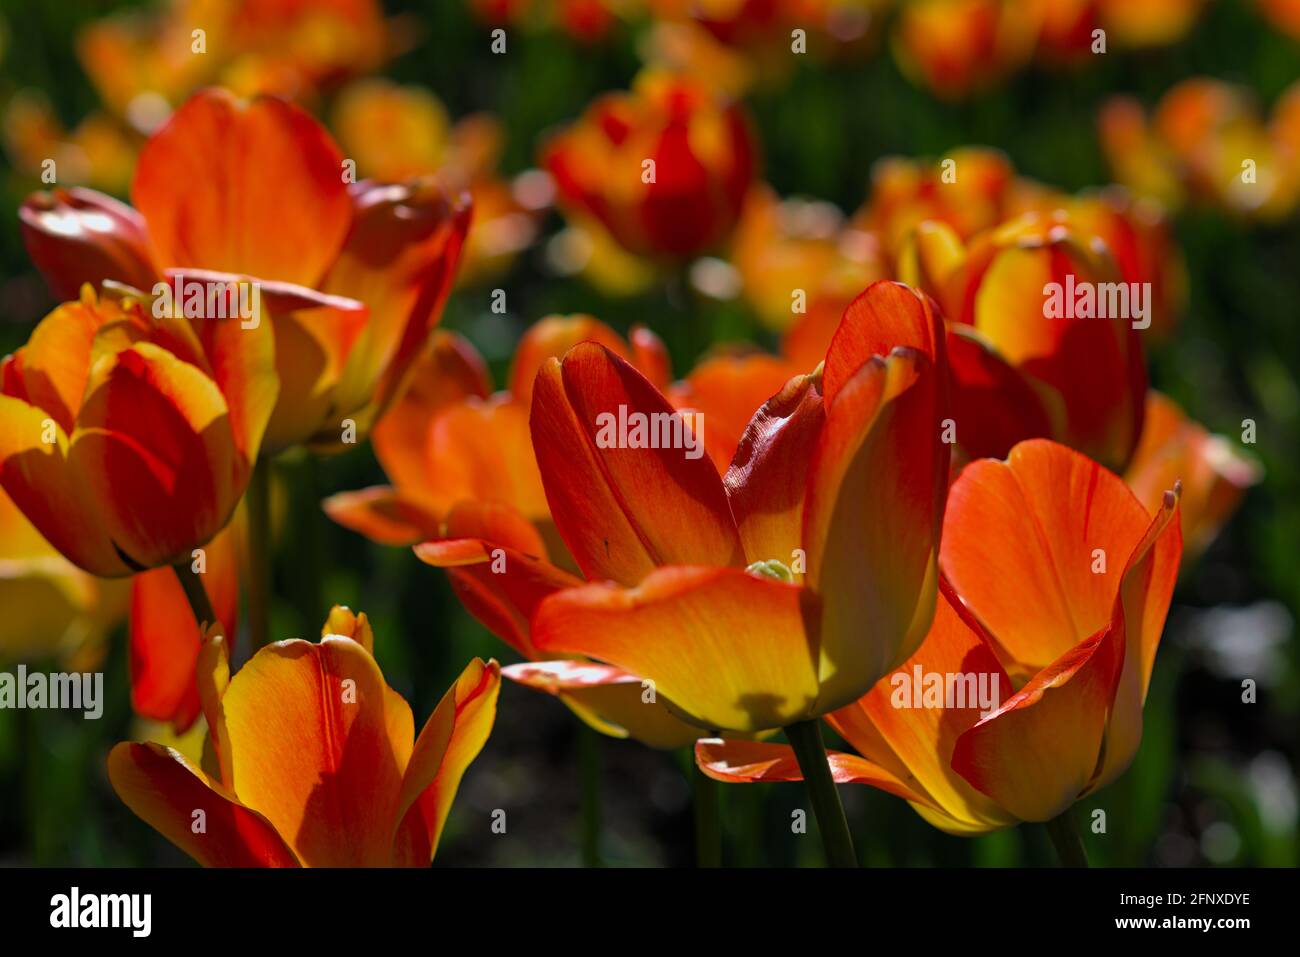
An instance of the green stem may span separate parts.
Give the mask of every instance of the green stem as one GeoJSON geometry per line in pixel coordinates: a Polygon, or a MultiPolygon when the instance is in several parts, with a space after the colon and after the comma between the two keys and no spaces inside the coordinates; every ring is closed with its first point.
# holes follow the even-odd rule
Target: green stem
{"type": "Polygon", "coordinates": [[[208,596],[199,575],[194,572],[189,563],[183,561],[171,566],[185,594],[200,630],[206,625],[217,623],[217,619],[208,596]]]}
{"type": "Polygon", "coordinates": [[[578,743],[581,789],[581,844],[583,867],[603,867],[600,855],[601,808],[599,733],[580,721],[578,733],[578,743]]]}
{"type": "Polygon", "coordinates": [[[716,868],[721,866],[722,854],[720,799],[720,788],[717,781],[707,776],[695,763],[693,754],[688,750],[692,777],[697,866],[701,868],[716,868]]]}
{"type": "Polygon", "coordinates": [[[845,813],[832,777],[818,718],[787,725],[784,731],[794,750],[810,795],[829,865],[835,867],[857,867],[857,860],[845,813]]]}
{"type": "Polygon", "coordinates": [[[1085,868],[1089,867],[1086,851],[1076,821],[1072,806],[1055,818],[1047,822],[1045,826],[1063,867],[1085,868]]]}
{"type": "Polygon", "coordinates": [[[249,627],[253,651],[270,643],[271,554],[272,550],[270,506],[270,462],[264,458],[257,461],[246,492],[248,558],[245,566],[247,577],[246,584],[249,627]]]}

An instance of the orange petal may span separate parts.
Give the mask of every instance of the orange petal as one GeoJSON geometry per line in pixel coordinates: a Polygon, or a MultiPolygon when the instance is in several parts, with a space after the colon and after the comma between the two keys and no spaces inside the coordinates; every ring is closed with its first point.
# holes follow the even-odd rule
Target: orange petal
{"type": "Polygon", "coordinates": [[[1156,652],[1177,578],[1183,544],[1179,519],[1179,485],[1166,493],[1160,509],[1154,516],[1143,537],[1127,560],[1111,619],[1112,632],[1122,637],[1124,645],[1123,667],[1119,685],[1111,706],[1103,766],[1099,770],[1094,787],[1099,787],[1118,776],[1130,763],[1140,744],[1142,728],[1142,711],[1148,689],[1156,652]]]}
{"type": "Polygon", "coordinates": [[[648,695],[650,684],[639,677],[609,665],[586,661],[551,660],[516,664],[502,669],[503,675],[515,682],[561,699],[583,720],[600,733],[621,738],[631,738],[654,748],[669,750],[690,745],[701,735],[701,729],[676,717],[666,702],[648,695]]]}
{"type": "Polygon", "coordinates": [[[1017,444],[1006,461],[983,460],[967,465],[950,491],[940,559],[946,576],[998,644],[1004,663],[1014,679],[1024,680],[1107,626],[1125,563],[1149,526],[1149,515],[1120,479],[1079,453],[1044,439],[1017,444]]]}
{"type": "Polygon", "coordinates": [[[373,658],[361,645],[348,638],[326,637],[318,645],[298,640],[280,642],[263,648],[235,674],[222,701],[230,742],[233,789],[244,803],[260,811],[285,838],[303,863],[312,866],[387,866],[391,861],[393,831],[400,807],[399,796],[414,734],[410,710],[388,689],[373,658]]]}
{"type": "Polygon", "coordinates": [[[750,420],[768,400],[779,392],[799,369],[785,359],[760,353],[744,355],[721,355],[701,362],[684,381],[673,387],[668,394],[674,406],[683,411],[692,410],[701,414],[705,423],[706,449],[719,471],[726,472],[750,420]]]}
{"type": "Polygon", "coordinates": [[[840,388],[850,380],[860,367],[874,357],[885,357],[898,347],[912,348],[937,363],[943,350],[944,328],[937,309],[928,296],[900,283],[882,279],[868,287],[847,307],[826,356],[823,391],[828,402],[833,402],[840,388]]]}
{"type": "Polygon", "coordinates": [[[415,544],[426,539],[439,537],[442,533],[442,522],[440,517],[388,486],[376,486],[356,491],[339,493],[324,500],[321,507],[332,520],[380,544],[402,546],[415,544]]]}
{"type": "Polygon", "coordinates": [[[549,517],[542,481],[533,450],[526,407],[505,392],[482,401],[472,397],[445,409],[428,424],[424,447],[425,475],[418,485],[403,487],[428,507],[445,512],[466,499],[505,504],[534,521],[549,517]]]}
{"type": "Polygon", "coordinates": [[[120,743],[113,748],[108,759],[108,773],[115,792],[134,813],[202,865],[213,867],[297,867],[299,860],[267,819],[240,802],[174,750],[153,744],[120,743]],[[196,833],[196,811],[203,811],[204,831],[196,833]]]}
{"type": "Polygon", "coordinates": [[[401,822],[396,832],[393,856],[394,863],[425,867],[436,852],[440,836],[464,773],[486,743],[494,723],[500,684],[500,667],[495,660],[484,661],[476,658],[471,661],[430,717],[417,740],[401,786],[401,822]]]}
{"type": "Polygon", "coordinates": [[[1223,524],[1236,508],[1245,491],[1260,480],[1262,470],[1258,462],[1221,436],[1209,434],[1202,426],[1188,418],[1176,404],[1160,393],[1149,391],[1142,437],[1124,478],[1137,497],[1154,514],[1161,507],[1165,493],[1177,480],[1182,482],[1181,514],[1186,553],[1189,560],[1204,551],[1223,524]]]}
{"type": "Polygon", "coordinates": [[[990,830],[1016,821],[954,771],[950,762],[958,737],[981,720],[980,690],[988,693],[985,702],[992,709],[1013,696],[1011,682],[955,595],[944,585],[937,605],[934,620],[922,645],[901,667],[881,680],[866,696],[826,717],[829,724],[861,754],[908,783],[918,797],[910,798],[939,811],[952,823],[945,830],[967,833],[990,830]],[[944,699],[937,708],[923,696],[929,675],[956,676],[964,682],[954,689],[964,697],[960,702],[944,699]]]}
{"type": "MultiPolygon", "coordinates": [[[[280,383],[277,371],[276,341],[271,322],[258,322],[256,326],[227,319],[192,319],[210,373],[226,400],[231,430],[237,451],[249,463],[255,462],[280,394],[280,383]]],[[[239,277],[213,273],[191,271],[184,274],[189,278],[218,282],[238,281],[239,277]]],[[[276,302],[272,294],[267,301],[276,302]]]]}
{"type": "Polygon", "coordinates": [[[815,598],[802,588],[731,568],[677,567],[662,568],[649,574],[637,588],[625,589],[612,585],[591,585],[564,591],[542,602],[533,619],[533,643],[544,652],[585,654],[655,681],[656,691],[682,710],[683,717],[705,728],[752,731],[782,726],[811,715],[818,689],[810,639],[817,629],[805,625],[806,619],[816,620],[815,598]]]}
{"type": "Polygon", "coordinates": [[[1122,640],[1107,626],[1054,661],[1000,708],[958,737],[951,766],[970,783],[1020,820],[1039,822],[1050,820],[1072,805],[1090,784],[1100,759],[1107,714],[1119,677],[1122,640]]]}
{"type": "Polygon", "coordinates": [[[68,438],[57,423],[44,412],[22,400],[8,395],[0,395],[0,485],[18,508],[47,541],[70,561],[88,572],[105,577],[125,576],[135,570],[120,555],[102,524],[102,516],[81,474],[70,467],[68,460],[68,438]],[[45,442],[46,437],[53,437],[54,442],[45,442]]]}
{"type": "Polygon", "coordinates": [[[367,306],[353,299],[325,295],[308,288],[279,283],[260,283],[261,298],[274,330],[276,372],[280,385],[277,402],[263,438],[263,449],[274,452],[321,437],[325,441],[335,441],[342,434],[343,419],[356,410],[339,405],[339,388],[349,358],[370,318],[367,306]]]}
{"type": "Polygon", "coordinates": [[[396,185],[364,183],[353,188],[354,214],[351,232],[322,287],[327,292],[366,302],[370,317],[355,348],[348,355],[335,403],[350,413],[370,405],[364,427],[399,394],[411,368],[437,322],[456,273],[471,216],[469,195],[445,191],[433,178],[396,185]]]}
{"type": "Polygon", "coordinates": [[[434,416],[445,408],[468,397],[486,399],[492,391],[491,379],[485,363],[469,342],[457,334],[438,329],[434,334],[429,347],[417,360],[410,374],[408,387],[376,425],[372,433],[372,443],[376,455],[389,478],[396,486],[414,491],[420,488],[428,478],[429,464],[426,455],[427,439],[434,416]]]}
{"type": "Polygon", "coordinates": [[[939,369],[916,350],[899,349],[886,359],[871,358],[842,383],[832,401],[827,383],[826,423],[812,455],[805,506],[803,543],[807,556],[808,584],[823,600],[819,671],[823,688],[817,707],[831,711],[856,699],[918,648],[929,627],[935,604],[939,534],[947,486],[951,447],[942,441],[941,429],[945,386],[939,369]]]}
{"type": "Polygon", "coordinates": [[[803,545],[803,519],[806,478],[812,454],[824,426],[825,416],[819,374],[793,377],[781,391],[770,398],[754,416],[745,431],[725,480],[729,501],[749,561],[779,560],[795,569],[796,581],[803,580],[794,551],[803,545]]]}
{"type": "Polygon", "coordinates": [[[1054,389],[1060,396],[1063,417],[1054,437],[1113,468],[1124,467],[1141,433],[1146,377],[1138,332],[1127,318],[1078,318],[1071,302],[1066,316],[1048,316],[1048,284],[1059,287],[1063,310],[1068,289],[1096,288],[1098,282],[1120,278],[1089,258],[1060,224],[1026,218],[988,237],[972,249],[963,299],[969,309],[963,319],[977,329],[1008,362],[1054,389]]]}
{"type": "Polygon", "coordinates": [[[149,257],[147,234],[143,218],[133,209],[102,193],[84,188],[60,189],[30,194],[18,211],[27,252],[46,280],[57,300],[76,300],[82,285],[88,283],[97,288],[103,280],[114,280],[144,291],[150,289],[157,275],[149,257]]]}
{"type": "Polygon", "coordinates": [[[51,416],[67,433],[72,431],[86,391],[97,333],[106,325],[125,320],[123,312],[113,302],[97,301],[94,292],[86,291],[85,298],[61,304],[36,326],[27,342],[6,366],[6,375],[5,392],[23,399],[51,416]]]}
{"type": "Polygon", "coordinates": [[[459,538],[425,542],[415,548],[417,557],[429,564],[446,569],[457,596],[471,614],[494,634],[528,659],[542,657],[532,642],[530,623],[538,606],[550,595],[582,584],[582,580],[539,557],[525,553],[509,545],[479,538],[459,538]]]}
{"type": "MultiPolygon", "coordinates": [[[[788,745],[729,739],[701,739],[695,744],[696,765],[709,777],[727,783],[782,782],[804,780],[793,750],[788,745]]],[[[827,751],[827,759],[834,781],[839,784],[867,784],[909,800],[922,801],[923,797],[881,768],[858,756],[836,751],[827,751]]]]}
{"type": "Polygon", "coordinates": [[[720,477],[698,443],[698,436],[659,392],[627,363],[599,345],[583,343],[570,350],[562,363],[551,359],[536,379],[531,419],[533,443],[554,521],[577,563],[589,579],[636,583],[656,565],[692,563],[718,565],[739,564],[743,555],[720,477]],[[656,422],[665,424],[672,445],[674,426],[683,448],[631,448],[633,440],[649,444],[652,424],[656,445],[664,431],[656,422]],[[644,417],[640,435],[628,424],[625,436],[618,432],[634,413],[644,417]]]}
{"type": "MultiPolygon", "coordinates": [[[[177,734],[188,730],[200,711],[199,693],[195,681],[195,669],[201,646],[200,626],[214,622],[198,623],[172,568],[158,568],[133,576],[130,637],[132,708],[138,715],[172,723],[177,734]]],[[[226,635],[233,636],[238,632],[238,576],[233,537],[228,528],[205,547],[205,572],[199,578],[226,635]]]]}
{"type": "Polygon", "coordinates": [[[567,315],[551,315],[537,321],[526,330],[517,344],[509,378],[509,392],[525,406],[531,404],[533,385],[539,371],[549,358],[562,358],[573,346],[586,341],[598,343],[625,360],[632,361],[631,350],[621,336],[608,326],[588,314],[567,315]]]}
{"type": "Polygon", "coordinates": [[[215,383],[200,370],[150,343],[139,343],[96,365],[70,446],[69,465],[89,487],[102,523],[118,551],[140,569],[189,559],[190,550],[209,541],[228,521],[246,482],[246,463],[236,454],[225,401],[215,383]]]}
{"type": "Polygon", "coordinates": [[[131,192],[133,203],[147,221],[154,262],[161,268],[190,267],[235,273],[315,287],[339,252],[351,222],[352,208],[343,174],[343,157],[322,126],[298,107],[268,96],[245,103],[222,90],[209,89],[191,96],[152,137],[141,152],[131,192]]]}
{"type": "Polygon", "coordinates": [[[336,635],[352,639],[373,656],[374,652],[374,639],[373,630],[365,613],[355,613],[345,606],[336,605],[332,607],[326,621],[321,630],[321,638],[336,635]]]}

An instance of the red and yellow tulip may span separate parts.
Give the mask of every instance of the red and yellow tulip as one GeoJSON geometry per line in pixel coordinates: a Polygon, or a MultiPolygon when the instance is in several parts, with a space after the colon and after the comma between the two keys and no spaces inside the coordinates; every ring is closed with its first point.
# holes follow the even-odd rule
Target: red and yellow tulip
{"type": "Polygon", "coordinates": [[[88,286],[80,301],[63,304],[41,322],[26,345],[0,365],[0,485],[49,543],[76,565],[98,576],[115,577],[191,560],[191,552],[211,540],[229,520],[245,489],[278,393],[270,328],[242,329],[238,322],[150,317],[142,300],[100,298],[88,286]]]}
{"type": "Polygon", "coordinates": [[[754,733],[834,710],[856,698],[920,643],[934,610],[939,525],[946,493],[950,450],[939,435],[946,408],[942,324],[928,300],[899,285],[877,282],[851,305],[822,368],[793,379],[754,416],[724,481],[708,458],[687,456],[682,449],[603,443],[604,417],[637,415],[689,429],[664,395],[623,360],[596,344],[582,344],[543,366],[534,387],[531,423],[534,446],[552,516],[574,560],[591,584],[565,589],[543,601],[532,618],[532,641],[544,653],[578,652],[648,678],[683,717],[702,728],[754,733]]]}
{"type": "Polygon", "coordinates": [[[218,89],[192,96],[150,139],[142,152],[131,190],[135,211],[91,191],[39,193],[29,198],[20,212],[28,252],[54,288],[64,294],[84,283],[112,279],[149,292],[156,283],[216,271],[259,285],[271,316],[280,399],[264,437],[268,452],[305,442],[337,446],[347,418],[362,433],[395,395],[440,313],[456,269],[469,218],[468,200],[427,179],[394,185],[349,182],[343,156],[322,127],[298,108],[272,97],[243,102],[218,89]],[[286,218],[286,207],[300,212],[286,218]]]}
{"type": "Polygon", "coordinates": [[[484,745],[493,727],[500,677],[497,662],[474,659],[447,692],[416,737],[410,707],[386,682],[373,656],[373,636],[366,617],[335,606],[317,643],[294,639],[263,647],[231,677],[226,642],[217,629],[208,635],[196,666],[199,695],[209,731],[203,767],[196,766],[173,749],[150,743],[119,743],[108,756],[108,773],[114,789],[132,811],[204,866],[429,866],[463,774],[484,745]]]}
{"type": "MultiPolygon", "coordinates": [[[[1117,476],[1078,453],[1047,440],[1018,444],[1006,461],[980,460],[965,468],[950,492],[942,546],[943,594],[925,640],[903,665],[857,701],[827,716],[827,721],[859,753],[829,755],[835,781],[871,785],[908,800],[927,821],[952,834],[974,835],[1025,821],[1051,821],[1079,799],[1117,778],[1132,760],[1141,738],[1143,704],[1178,569],[1181,547],[1177,491],[1167,491],[1154,518],[1117,476]],[[985,714],[974,690],[977,685],[991,692],[985,714]]],[[[719,780],[743,782],[799,779],[799,768],[788,746],[743,742],[702,741],[696,746],[699,767],[719,780]]]]}
{"type": "Polygon", "coordinates": [[[1294,84],[1279,98],[1266,122],[1248,91],[1213,79],[1198,77],[1183,81],[1167,92],[1149,117],[1140,104],[1128,97],[1117,97],[1105,103],[1100,116],[1101,144],[1118,180],[1141,195],[1148,195],[1175,209],[1191,200],[1214,205],[1248,219],[1275,221],[1291,214],[1300,202],[1300,84],[1294,84]]]}
{"type": "Polygon", "coordinates": [[[756,145],[748,119],[739,106],[689,77],[651,70],[640,74],[631,92],[609,94],[596,101],[577,122],[545,143],[541,164],[555,177],[561,204],[596,218],[625,248],[634,253],[673,259],[690,257],[716,246],[731,233],[757,168],[756,145]]]}

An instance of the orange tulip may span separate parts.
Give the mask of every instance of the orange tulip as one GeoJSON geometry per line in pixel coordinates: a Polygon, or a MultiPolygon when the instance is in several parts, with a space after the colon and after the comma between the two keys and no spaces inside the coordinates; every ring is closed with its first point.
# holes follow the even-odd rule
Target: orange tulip
{"type": "Polygon", "coordinates": [[[184,561],[225,526],[244,491],[277,395],[269,325],[247,330],[229,320],[190,320],[148,316],[140,300],[98,298],[88,286],[81,300],[60,306],[39,324],[26,346],[0,364],[0,485],[47,540],[73,563],[98,576],[114,577],[184,561]]]}
{"type": "Polygon", "coordinates": [[[262,289],[275,331],[275,359],[281,396],[265,436],[265,448],[273,452],[304,441],[337,446],[349,421],[362,433],[396,393],[440,311],[455,272],[469,217],[468,200],[424,179],[400,185],[347,184],[343,156],[316,120],[284,101],[262,97],[246,104],[217,89],[194,95],[150,138],[141,155],[131,191],[137,214],[93,192],[34,194],[20,212],[27,249],[55,290],[110,278],[153,292],[182,278],[203,279],[204,270],[229,273],[262,289]],[[286,218],[286,207],[302,212],[286,218]]]}
{"type": "Polygon", "coordinates": [[[1036,4],[1044,18],[1039,44],[1040,52],[1054,57],[1078,60],[1094,55],[1094,31],[1104,30],[1107,51],[1112,47],[1137,48],[1169,45],[1183,38],[1192,29],[1204,5],[1204,0],[1153,0],[1135,4],[1127,0],[1038,0],[1036,4]]]}
{"type": "Polygon", "coordinates": [[[970,457],[1003,455],[1019,439],[1050,436],[1115,468],[1123,467],[1130,459],[1141,433],[1147,382],[1138,332],[1151,321],[1155,289],[1125,280],[1106,248],[1071,230],[1069,215],[1063,211],[1048,216],[1032,213],[976,237],[968,251],[943,224],[925,223],[914,235],[915,250],[904,254],[904,276],[932,292],[946,307],[950,319],[949,344],[957,441],[970,457]],[[1124,293],[1114,309],[1104,283],[1124,293]]]}
{"type": "Polygon", "coordinates": [[[1159,508],[1164,490],[1172,486],[1176,480],[1182,483],[1181,525],[1186,557],[1190,560],[1203,552],[1238,505],[1246,490],[1260,480],[1263,471],[1256,460],[1235,447],[1223,436],[1212,434],[1191,419],[1169,398],[1151,390],[1147,395],[1145,422],[1141,440],[1124,477],[1135,494],[1153,512],[1159,508]]]}
{"type": "Polygon", "coordinates": [[[1034,51],[1041,15],[1034,6],[1011,0],[910,0],[898,9],[892,37],[895,56],[904,72],[943,98],[956,99],[988,86],[1027,63],[1034,51]]]}
{"type": "Polygon", "coordinates": [[[408,704],[388,686],[373,656],[373,636],[367,618],[336,605],[322,629],[320,643],[292,639],[261,648],[232,678],[226,645],[218,630],[208,636],[195,671],[209,736],[203,767],[197,767],[173,749],[150,743],[119,743],[108,756],[108,771],[113,788],[132,811],[204,866],[429,866],[463,774],[485,744],[493,727],[500,677],[497,662],[473,659],[436,707],[417,738],[408,704]],[[200,811],[205,828],[194,827],[200,811]]]}
{"type": "Polygon", "coordinates": [[[429,540],[416,551],[423,560],[446,569],[458,597],[475,618],[530,662],[503,669],[506,677],[559,698],[587,723],[607,735],[636,738],[655,747],[677,747],[694,740],[695,731],[660,708],[643,705],[641,679],[616,669],[581,661],[549,661],[532,643],[528,622],[535,606],[551,592],[581,583],[551,520],[528,432],[527,412],[536,371],[545,361],[581,341],[597,341],[627,357],[658,382],[666,383],[669,373],[663,346],[648,330],[634,329],[629,343],[590,316],[554,317],[540,320],[520,339],[507,389],[493,395],[484,362],[467,342],[449,333],[437,333],[432,350],[417,369],[410,389],[377,426],[372,445],[393,485],[336,494],[322,503],[330,518],[382,544],[410,545],[429,540]]]}
{"type": "Polygon", "coordinates": [[[877,282],[850,306],[822,369],[793,379],[755,415],[724,481],[688,431],[699,427],[675,412],[667,399],[625,362],[597,344],[582,344],[543,366],[534,387],[531,423],[534,446],[553,519],[576,564],[592,584],[566,589],[543,600],[532,618],[532,643],[542,652],[578,652],[646,677],[685,719],[703,728],[752,733],[806,719],[851,702],[917,646],[933,615],[939,525],[947,484],[949,449],[939,435],[946,404],[941,321],[927,300],[896,284],[877,282]]]}
{"type": "Polygon", "coordinates": [[[1118,96],[1105,104],[1099,117],[1102,146],[1118,179],[1136,192],[1175,207],[1192,199],[1214,204],[1240,216],[1268,221],[1287,217],[1300,202],[1300,84],[1293,84],[1274,105],[1272,117],[1265,122],[1248,91],[1213,79],[1194,77],[1178,84],[1167,92],[1149,118],[1137,101],[1118,96]]]}
{"type": "Polygon", "coordinates": [[[562,205],[595,217],[623,246],[634,253],[675,258],[690,257],[714,247],[727,237],[736,221],[756,167],[756,145],[748,120],[741,108],[688,77],[653,71],[641,73],[631,93],[608,94],[595,102],[578,122],[549,141],[543,149],[542,164],[555,178],[562,205]]]}
{"type": "Polygon", "coordinates": [[[829,300],[836,322],[849,302],[869,284],[888,275],[876,235],[844,224],[841,212],[829,203],[779,199],[773,190],[761,185],[751,190],[733,240],[730,259],[740,275],[744,297],[753,305],[763,325],[782,331],[796,322],[799,316],[829,300]]]}
{"type": "Polygon", "coordinates": [[[222,84],[246,96],[267,93],[308,99],[348,76],[374,71],[392,54],[396,35],[384,18],[380,0],[172,0],[153,11],[111,16],[91,23],[77,36],[77,56],[104,104],[145,130],[150,120],[204,84],[222,84]],[[196,49],[195,24],[203,28],[203,50],[196,49]]]}
{"type": "MultiPolygon", "coordinates": [[[[1073,450],[1041,439],[1018,445],[1006,461],[982,460],[966,467],[951,490],[942,540],[943,593],[927,637],[910,659],[860,699],[826,718],[859,753],[829,755],[836,781],[871,785],[908,800],[927,821],[952,834],[978,834],[1026,821],[1050,821],[1084,796],[1116,779],[1132,760],[1140,741],[1143,703],[1178,568],[1181,545],[1176,491],[1168,492],[1153,518],[1119,478],[1073,450]]],[[[790,748],[780,745],[702,740],[697,746],[697,761],[705,773],[724,781],[795,780],[801,776],[790,748]]]]}
{"type": "Polygon", "coordinates": [[[903,157],[885,157],[872,166],[870,195],[853,219],[853,227],[879,236],[889,261],[895,262],[915,229],[924,221],[937,221],[946,224],[964,241],[1025,211],[1027,198],[1043,189],[1018,177],[1009,159],[1000,150],[971,146],[952,150],[936,164],[903,157]]]}

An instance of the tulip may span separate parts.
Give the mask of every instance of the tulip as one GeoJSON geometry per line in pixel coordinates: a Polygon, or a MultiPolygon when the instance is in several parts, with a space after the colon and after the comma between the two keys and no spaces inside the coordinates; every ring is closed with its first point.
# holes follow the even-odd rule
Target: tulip
{"type": "Polygon", "coordinates": [[[1155,302],[1145,286],[1124,283],[1126,309],[1109,310],[1100,283],[1121,283],[1125,279],[1105,246],[1072,230],[1070,214],[1063,210],[1048,216],[1032,212],[976,237],[968,249],[941,223],[925,223],[914,235],[915,248],[903,254],[904,274],[943,301],[951,323],[948,334],[957,441],[970,457],[1004,455],[1017,440],[1048,436],[1090,455],[1109,467],[1121,468],[1130,460],[1141,433],[1147,384],[1139,333],[1150,322],[1155,302]],[[1101,318],[1076,305],[1079,289],[1094,293],[1093,313],[1105,304],[1109,314],[1101,318]],[[1144,303],[1145,318],[1138,317],[1138,295],[1144,303]]]}
{"type": "Polygon", "coordinates": [[[226,525],[247,484],[277,393],[269,326],[246,330],[232,320],[191,320],[149,317],[141,300],[100,298],[87,286],[80,301],[60,305],[38,325],[28,343],[0,366],[0,485],[48,542],[73,563],[96,576],[115,577],[190,560],[192,551],[208,542],[226,525]]]}
{"type": "Polygon", "coordinates": [[[529,662],[504,669],[505,677],[559,698],[591,727],[610,736],[635,738],[656,747],[670,748],[693,742],[697,732],[659,707],[645,707],[640,677],[586,661],[550,660],[533,645],[528,624],[534,607],[550,592],[580,584],[572,560],[556,535],[529,436],[527,416],[536,371],[546,360],[583,341],[597,341],[635,362],[652,379],[665,385],[670,374],[663,346],[649,330],[634,329],[628,342],[592,317],[551,317],[539,321],[520,339],[507,388],[493,395],[485,364],[469,344],[451,333],[438,332],[432,349],[418,367],[412,385],[375,430],[372,446],[393,484],[333,495],[322,504],[331,519],[384,545],[420,545],[416,554],[428,563],[445,568],[462,603],[477,619],[529,662]]]}
{"type": "MultiPolygon", "coordinates": [[[[1081,798],[1115,780],[1131,762],[1140,741],[1142,708],[1177,573],[1181,548],[1177,489],[1167,492],[1153,517],[1118,477],[1077,452],[1043,439],[1018,444],[1006,461],[984,459],[967,466],[951,489],[944,523],[941,598],[926,639],[905,663],[858,700],[825,719],[859,753],[830,756],[835,781],[870,785],[906,799],[928,822],[951,834],[974,835],[1025,822],[1053,822],[1081,798]],[[932,693],[914,684],[917,676],[939,676],[932,693]]],[[[799,770],[788,747],[748,742],[701,741],[697,746],[698,766],[718,780],[739,782],[799,779],[799,770]]]]}
{"type": "Polygon", "coordinates": [[[265,451],[273,453],[305,441],[332,448],[366,429],[398,393],[450,290],[469,219],[468,200],[424,179],[393,186],[360,181],[349,187],[343,157],[320,124],[295,106],[266,96],[246,103],[221,90],[206,90],[190,98],[145,144],[131,188],[135,212],[89,190],[34,194],[20,212],[27,249],[54,289],[65,290],[109,278],[147,291],[172,284],[178,276],[200,280],[215,270],[258,285],[271,314],[281,397],[265,435],[265,451]],[[284,217],[285,207],[306,213],[284,217]]]}
{"type": "Polygon", "coordinates": [[[755,415],[724,481],[706,457],[691,458],[681,448],[601,447],[598,419],[619,409],[679,424],[668,400],[624,361],[596,344],[582,344],[542,367],[533,391],[532,442],[556,527],[589,584],[564,590],[544,600],[532,618],[532,641],[543,652],[577,652],[649,678],[685,719],[707,729],[754,732],[804,721],[856,699],[920,641],[933,613],[939,521],[946,492],[949,448],[939,438],[944,408],[942,327],[929,302],[899,285],[877,282],[851,305],[822,370],[794,378],[755,415]]]}
{"type": "Polygon", "coordinates": [[[1007,0],[913,0],[900,6],[893,28],[892,43],[895,56],[904,72],[942,98],[957,99],[984,88],[1025,64],[1032,56],[1039,29],[1040,13],[1033,5],[1007,0]]]}
{"type": "Polygon", "coordinates": [[[395,32],[385,20],[379,0],[313,3],[230,0],[219,4],[172,2],[150,11],[136,10],[94,21],[80,31],[76,43],[78,58],[102,101],[118,115],[147,131],[150,120],[204,84],[221,84],[246,95],[269,93],[310,99],[345,78],[377,69],[393,52],[395,32]],[[195,49],[195,23],[203,27],[203,50],[195,49]]]}
{"type": "Polygon", "coordinates": [[[685,76],[653,71],[640,75],[631,93],[610,94],[596,101],[578,122],[551,139],[543,148],[542,165],[554,176],[562,205],[596,218],[629,252],[673,259],[688,258],[714,247],[728,236],[738,217],[756,167],[756,146],[749,121],[739,107],[685,76]]]}
{"type": "Polygon", "coordinates": [[[1141,440],[1124,477],[1136,496],[1153,512],[1159,508],[1164,490],[1181,480],[1181,526],[1186,558],[1189,562],[1204,551],[1239,504],[1246,490],[1260,481],[1263,471],[1258,461],[1232,445],[1225,437],[1208,433],[1206,429],[1192,420],[1170,398],[1151,390],[1147,395],[1145,422],[1141,440]]]}
{"type": "Polygon", "coordinates": [[[1152,196],[1168,206],[1178,207],[1191,199],[1213,204],[1244,218],[1273,221],[1286,217],[1300,202],[1300,86],[1294,83],[1274,105],[1272,117],[1265,121],[1248,91],[1211,79],[1194,76],[1168,91],[1149,118],[1140,105],[1129,97],[1118,97],[1104,104],[1100,117],[1101,142],[1118,179],[1140,195],[1152,196]]]}
{"type": "Polygon", "coordinates": [[[783,331],[808,310],[829,299],[836,321],[858,292],[887,273],[875,235],[844,224],[841,212],[829,203],[780,199],[767,187],[756,187],[750,192],[734,237],[730,259],[740,275],[744,296],[754,307],[764,325],[783,331]]]}
{"type": "Polygon", "coordinates": [[[464,771],[482,749],[493,727],[500,677],[497,662],[473,659],[440,701],[417,738],[408,704],[388,686],[373,656],[373,635],[366,616],[336,605],[323,627],[320,643],[289,639],[262,648],[231,677],[226,643],[219,630],[209,631],[197,663],[196,676],[209,735],[201,768],[163,744],[123,742],[115,746],[108,757],[109,779],[123,803],[170,841],[204,866],[406,866],[429,866],[464,771]]]}

